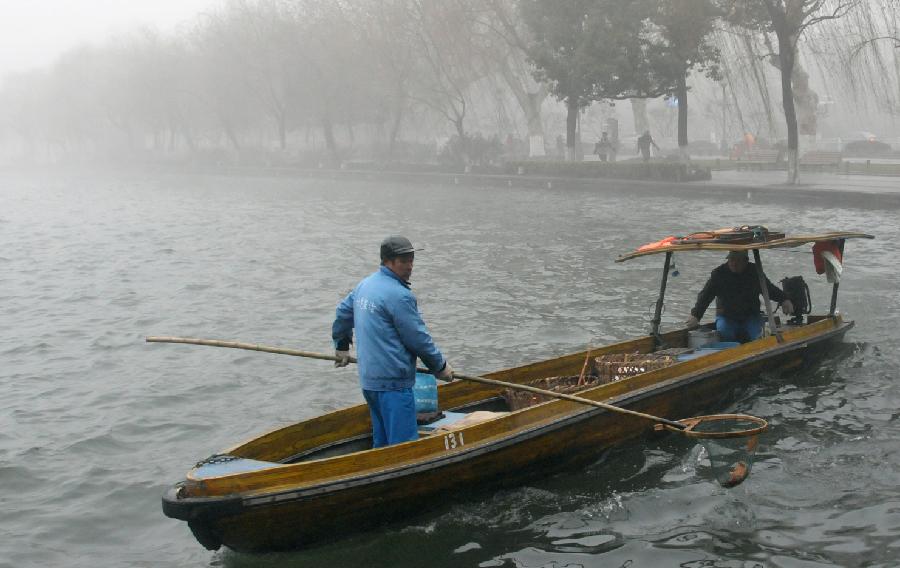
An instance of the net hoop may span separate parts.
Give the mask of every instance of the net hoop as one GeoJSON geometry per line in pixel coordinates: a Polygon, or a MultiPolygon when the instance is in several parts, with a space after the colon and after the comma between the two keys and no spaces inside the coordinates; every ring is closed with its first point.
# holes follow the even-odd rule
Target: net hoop
{"type": "Polygon", "coordinates": [[[732,438],[749,437],[757,435],[767,430],[768,426],[767,421],[761,418],[749,415],[737,414],[716,414],[678,420],[678,422],[687,426],[683,429],[679,429],[666,423],[665,428],[671,431],[680,433],[686,436],[694,438],[732,438]],[[738,420],[752,423],[757,425],[755,427],[721,432],[709,432],[695,431],[694,428],[698,425],[705,422],[725,421],[727,420],[738,420]]]}

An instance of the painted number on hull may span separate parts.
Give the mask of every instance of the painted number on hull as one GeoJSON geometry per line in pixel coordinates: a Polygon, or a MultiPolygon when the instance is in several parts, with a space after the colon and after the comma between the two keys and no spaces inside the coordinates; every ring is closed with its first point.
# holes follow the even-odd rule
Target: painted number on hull
{"type": "Polygon", "coordinates": [[[465,444],[462,431],[457,433],[450,433],[444,436],[444,441],[445,449],[449,450],[454,449],[465,444]]]}

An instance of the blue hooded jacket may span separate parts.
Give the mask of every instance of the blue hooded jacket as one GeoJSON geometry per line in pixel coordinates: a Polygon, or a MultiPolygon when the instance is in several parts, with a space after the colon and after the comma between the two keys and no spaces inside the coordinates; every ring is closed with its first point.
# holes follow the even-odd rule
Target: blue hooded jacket
{"type": "Polygon", "coordinates": [[[387,267],[381,266],[379,270],[364,279],[338,305],[332,331],[335,347],[349,348],[355,327],[360,381],[363,390],[382,391],[412,388],[415,382],[416,357],[420,358],[429,369],[436,372],[442,370],[447,361],[435,345],[418,310],[416,299],[406,283],[387,267]]]}

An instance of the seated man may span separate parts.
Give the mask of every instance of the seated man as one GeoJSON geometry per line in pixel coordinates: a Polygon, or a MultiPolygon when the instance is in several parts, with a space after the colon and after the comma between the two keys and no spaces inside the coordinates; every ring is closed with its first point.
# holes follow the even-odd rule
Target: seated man
{"type": "MultiPolygon", "coordinates": [[[[714,269],[704,287],[698,295],[697,301],[686,324],[689,330],[697,328],[705,311],[713,299],[717,299],[716,316],[716,328],[721,341],[751,341],[760,337],[762,330],[762,321],[759,298],[761,291],[755,264],[749,262],[747,251],[730,251],[725,263],[714,269]]],[[[766,283],[770,300],[780,303],[783,312],[787,315],[792,314],[793,306],[782,291],[766,279],[766,283]]]]}

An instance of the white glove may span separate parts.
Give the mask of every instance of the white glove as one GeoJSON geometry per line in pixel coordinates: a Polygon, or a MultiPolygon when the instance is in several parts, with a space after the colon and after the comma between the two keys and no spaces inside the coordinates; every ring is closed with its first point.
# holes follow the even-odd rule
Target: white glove
{"type": "Polygon", "coordinates": [[[447,381],[451,381],[453,378],[453,370],[449,362],[445,362],[445,365],[443,369],[434,375],[436,378],[447,381]]]}
{"type": "Polygon", "coordinates": [[[339,359],[333,363],[336,368],[346,367],[350,362],[350,350],[345,351],[339,350],[335,350],[335,357],[339,359]]]}
{"type": "Polygon", "coordinates": [[[794,306],[790,300],[786,299],[781,303],[781,307],[782,311],[785,315],[792,315],[794,311],[794,306]]]}
{"type": "Polygon", "coordinates": [[[699,325],[699,319],[692,315],[685,321],[685,325],[688,330],[698,329],[699,325]]]}

